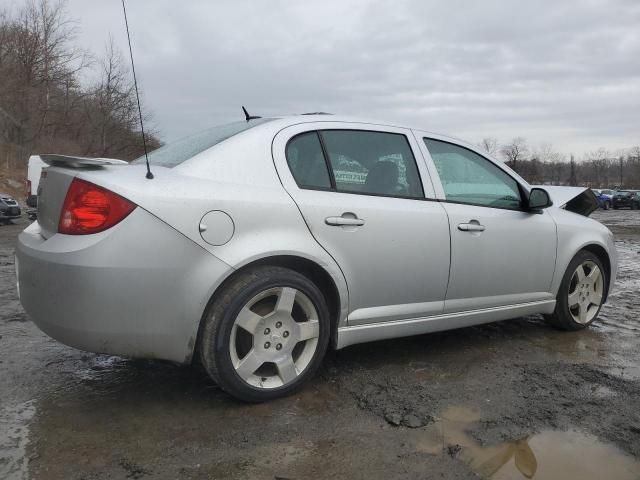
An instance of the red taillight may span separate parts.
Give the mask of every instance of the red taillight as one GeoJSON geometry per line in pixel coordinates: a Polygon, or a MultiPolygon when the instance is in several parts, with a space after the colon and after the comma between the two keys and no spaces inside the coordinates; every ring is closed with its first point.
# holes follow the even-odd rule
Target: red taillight
{"type": "Polygon", "coordinates": [[[72,182],[66,195],[60,216],[58,232],[70,235],[78,235],[98,233],[107,229],[117,224],[127,216],[135,209],[136,205],[124,198],[108,190],[86,181],[75,178],[72,182]]]}

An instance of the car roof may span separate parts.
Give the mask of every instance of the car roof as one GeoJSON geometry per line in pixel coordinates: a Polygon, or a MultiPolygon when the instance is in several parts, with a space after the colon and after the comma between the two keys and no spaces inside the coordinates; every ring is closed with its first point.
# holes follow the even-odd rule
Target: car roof
{"type": "Polygon", "coordinates": [[[478,150],[478,146],[458,137],[451,135],[433,131],[427,130],[421,127],[409,126],[400,122],[392,122],[376,119],[353,116],[324,113],[304,113],[300,114],[283,115],[268,116],[272,121],[256,126],[251,130],[273,129],[274,133],[290,126],[306,123],[328,122],[358,124],[365,124],[383,127],[399,128],[418,131],[422,134],[430,135],[472,148],[478,150]]]}

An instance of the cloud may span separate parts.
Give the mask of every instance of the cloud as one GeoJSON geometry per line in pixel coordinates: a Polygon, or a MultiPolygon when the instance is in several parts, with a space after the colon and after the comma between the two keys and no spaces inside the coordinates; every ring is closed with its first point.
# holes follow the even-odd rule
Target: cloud
{"type": "MultiPolygon", "coordinates": [[[[484,136],[495,136],[505,141],[514,136],[524,136],[534,143],[551,142],[566,153],[590,150],[603,146],[612,149],[640,144],[640,4],[632,0],[623,1],[568,0],[563,2],[441,1],[400,0],[395,2],[326,0],[250,2],[193,1],[185,2],[164,1],[129,1],[128,8],[137,68],[145,99],[163,136],[169,140],[211,125],[237,119],[244,103],[252,113],[265,115],[318,110],[384,119],[477,141],[484,136]]],[[[126,42],[119,2],[69,1],[69,9],[80,21],[82,43],[99,53],[110,31],[125,50],[126,42]]]]}

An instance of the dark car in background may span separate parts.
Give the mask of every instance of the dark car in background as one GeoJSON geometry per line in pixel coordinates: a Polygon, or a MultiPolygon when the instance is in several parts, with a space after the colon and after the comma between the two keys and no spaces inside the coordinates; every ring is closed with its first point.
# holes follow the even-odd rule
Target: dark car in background
{"type": "Polygon", "coordinates": [[[5,224],[10,222],[13,219],[17,219],[21,217],[21,209],[18,203],[11,196],[4,194],[0,193],[0,222],[5,224]]]}
{"type": "Polygon", "coordinates": [[[639,191],[635,190],[617,190],[612,199],[612,205],[613,209],[626,208],[634,208],[634,199],[639,191]]]}
{"type": "Polygon", "coordinates": [[[632,198],[632,209],[640,209],[640,191],[637,191],[632,198]]]}

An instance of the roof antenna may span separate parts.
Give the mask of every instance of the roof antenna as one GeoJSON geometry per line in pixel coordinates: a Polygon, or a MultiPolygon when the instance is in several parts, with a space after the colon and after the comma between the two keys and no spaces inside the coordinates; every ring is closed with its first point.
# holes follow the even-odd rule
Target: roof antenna
{"type": "Polygon", "coordinates": [[[259,116],[251,116],[248,112],[244,106],[242,106],[242,109],[244,113],[245,117],[245,118],[247,122],[251,120],[263,118],[259,116]]]}
{"type": "Polygon", "coordinates": [[[151,171],[149,162],[147,148],[142,116],[138,89],[131,43],[125,5],[125,0],[122,0],[122,3],[126,28],[131,62],[135,89],[140,121],[144,152],[146,160],[146,165],[147,169],[146,178],[149,179],[155,178],[151,171]]]}

